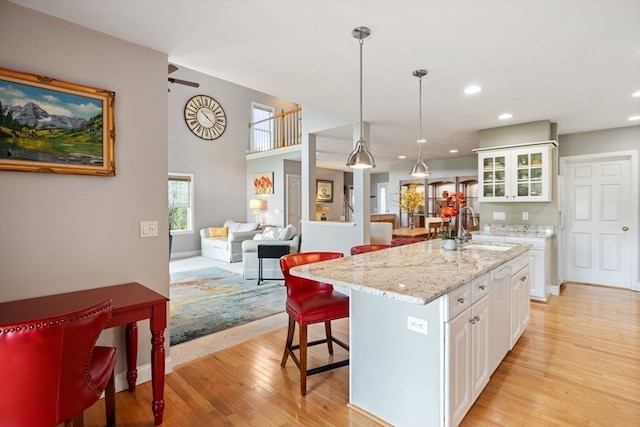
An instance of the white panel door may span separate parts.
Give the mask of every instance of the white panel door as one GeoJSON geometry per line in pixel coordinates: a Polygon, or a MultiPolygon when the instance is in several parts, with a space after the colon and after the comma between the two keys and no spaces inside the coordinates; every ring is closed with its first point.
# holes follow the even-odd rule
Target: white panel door
{"type": "Polygon", "coordinates": [[[301,191],[302,181],[300,175],[287,174],[286,179],[287,188],[286,195],[286,216],[284,225],[293,224],[297,229],[300,234],[301,230],[302,208],[302,195],[301,191]]]}
{"type": "Polygon", "coordinates": [[[564,174],[567,192],[566,220],[567,254],[566,270],[567,280],[628,288],[632,288],[632,262],[633,234],[638,232],[632,229],[637,222],[632,216],[631,169],[630,159],[621,158],[607,161],[568,164],[564,174]]]}

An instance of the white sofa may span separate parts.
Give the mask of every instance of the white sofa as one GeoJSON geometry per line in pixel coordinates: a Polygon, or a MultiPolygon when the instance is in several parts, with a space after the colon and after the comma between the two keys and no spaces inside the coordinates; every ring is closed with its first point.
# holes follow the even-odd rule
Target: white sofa
{"type": "Polygon", "coordinates": [[[261,232],[257,230],[259,223],[241,223],[231,220],[227,220],[222,227],[214,227],[204,228],[200,230],[201,244],[201,256],[232,263],[242,261],[242,243],[247,240],[251,240],[257,234],[261,232]],[[212,234],[223,234],[217,237],[211,237],[212,234]],[[223,228],[227,228],[226,237],[224,234],[223,228]]]}
{"type": "MultiPolygon", "coordinates": [[[[300,235],[292,224],[280,230],[274,227],[266,227],[262,234],[258,234],[251,240],[246,240],[242,243],[243,277],[246,279],[257,279],[258,275],[259,265],[257,253],[257,248],[259,244],[277,246],[289,246],[289,253],[295,253],[299,252],[300,244],[300,235]],[[273,229],[276,232],[272,233],[273,229]]],[[[283,278],[278,259],[268,259],[263,259],[263,272],[262,277],[268,279],[281,279],[283,278]]]]}

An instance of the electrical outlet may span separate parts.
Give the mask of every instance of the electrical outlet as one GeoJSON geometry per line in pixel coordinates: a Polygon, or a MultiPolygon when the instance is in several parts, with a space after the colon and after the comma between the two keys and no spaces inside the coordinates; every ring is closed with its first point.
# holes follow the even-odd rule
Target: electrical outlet
{"type": "Polygon", "coordinates": [[[426,335],[428,335],[428,321],[409,316],[407,318],[407,328],[410,330],[426,335]]]}
{"type": "Polygon", "coordinates": [[[528,212],[522,212],[522,220],[529,220],[529,216],[528,212]]]}
{"type": "Polygon", "coordinates": [[[505,212],[493,212],[493,220],[505,220],[506,218],[505,212]]]}

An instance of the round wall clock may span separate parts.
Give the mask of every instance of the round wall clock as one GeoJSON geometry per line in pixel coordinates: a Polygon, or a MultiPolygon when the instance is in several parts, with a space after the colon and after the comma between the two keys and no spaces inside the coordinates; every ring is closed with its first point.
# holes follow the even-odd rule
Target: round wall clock
{"type": "Polygon", "coordinates": [[[220,137],[224,132],[226,128],[226,115],[221,105],[212,97],[205,95],[196,95],[189,100],[185,106],[184,113],[185,121],[190,130],[198,137],[205,140],[214,140],[220,137]]]}

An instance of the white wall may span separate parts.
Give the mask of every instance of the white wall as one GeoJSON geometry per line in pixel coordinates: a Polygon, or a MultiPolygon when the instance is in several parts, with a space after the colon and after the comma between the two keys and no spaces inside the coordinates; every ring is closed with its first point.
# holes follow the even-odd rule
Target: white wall
{"type": "MultiPolygon", "coordinates": [[[[0,171],[0,302],[136,281],[164,295],[169,295],[167,212],[167,55],[116,39],[76,25],[0,0],[0,64],[5,68],[42,75],[78,84],[115,91],[115,155],[116,177],[107,177],[0,171]],[[143,220],[158,220],[160,233],[158,238],[139,238],[139,222],[143,220]]],[[[100,342],[107,345],[117,345],[119,349],[117,372],[124,371],[123,335],[121,330],[110,330],[102,334],[100,342]]],[[[150,362],[150,335],[146,321],[139,324],[140,342],[138,359],[140,366],[150,362]]]]}

